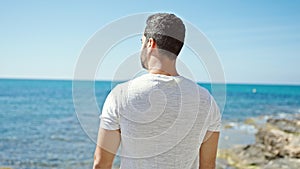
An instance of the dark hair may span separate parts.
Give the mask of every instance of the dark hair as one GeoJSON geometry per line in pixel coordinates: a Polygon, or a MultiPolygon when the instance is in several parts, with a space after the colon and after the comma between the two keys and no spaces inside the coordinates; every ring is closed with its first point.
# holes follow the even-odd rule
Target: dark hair
{"type": "Polygon", "coordinates": [[[161,49],[160,52],[166,55],[171,59],[176,59],[182,48],[184,43],[185,33],[185,27],[181,19],[177,17],[177,16],[173,14],[163,13],[159,13],[151,15],[147,18],[146,25],[147,23],[144,33],[147,41],[149,38],[153,38],[157,45],[157,48],[161,49]]]}

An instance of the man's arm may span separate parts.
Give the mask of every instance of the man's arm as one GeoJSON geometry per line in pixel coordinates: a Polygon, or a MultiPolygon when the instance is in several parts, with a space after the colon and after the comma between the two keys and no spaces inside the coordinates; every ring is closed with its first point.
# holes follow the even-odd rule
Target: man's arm
{"type": "Polygon", "coordinates": [[[119,146],[120,142],[120,130],[108,130],[100,128],[99,128],[97,144],[94,156],[94,162],[93,169],[111,169],[112,167],[114,158],[119,146]]]}
{"type": "Polygon", "coordinates": [[[199,151],[199,160],[200,166],[199,164],[199,169],[215,169],[216,158],[218,145],[219,133],[220,132],[215,132],[207,131],[206,135],[199,151]]]}

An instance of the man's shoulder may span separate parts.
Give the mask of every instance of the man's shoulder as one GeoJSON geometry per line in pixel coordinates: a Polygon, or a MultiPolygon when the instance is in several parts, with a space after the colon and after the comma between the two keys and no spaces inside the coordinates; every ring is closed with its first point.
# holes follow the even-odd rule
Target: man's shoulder
{"type": "Polygon", "coordinates": [[[124,93],[128,92],[128,90],[130,86],[134,79],[130,80],[122,82],[121,82],[114,86],[112,90],[110,92],[111,95],[118,96],[122,95],[122,93],[124,93]]]}
{"type": "Polygon", "coordinates": [[[119,83],[113,87],[113,88],[110,92],[111,95],[118,95],[123,92],[126,87],[127,85],[128,87],[128,80],[127,82],[123,82],[119,83]]]}
{"type": "Polygon", "coordinates": [[[183,77],[183,78],[185,82],[185,84],[187,87],[192,86],[196,86],[195,88],[197,89],[199,93],[203,95],[210,96],[210,92],[205,88],[198,83],[192,80],[185,77],[183,77]]]}
{"type": "Polygon", "coordinates": [[[148,74],[144,75],[143,75],[132,79],[121,83],[117,84],[112,91],[120,93],[118,92],[126,92],[130,89],[136,87],[138,85],[142,85],[142,83],[145,83],[149,78],[150,80],[149,76],[146,75],[148,74]]]}

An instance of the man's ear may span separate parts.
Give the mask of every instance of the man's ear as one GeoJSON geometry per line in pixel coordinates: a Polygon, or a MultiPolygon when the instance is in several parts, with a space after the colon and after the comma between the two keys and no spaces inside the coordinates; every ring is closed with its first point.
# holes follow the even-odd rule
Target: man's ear
{"type": "Polygon", "coordinates": [[[155,48],[156,47],[156,43],[154,39],[153,38],[149,38],[147,45],[148,48],[155,48]]]}
{"type": "MultiPolygon", "coordinates": [[[[150,57],[153,51],[153,50],[156,46],[156,44],[153,38],[149,38],[149,39],[147,43],[147,47],[146,45],[147,49],[147,57],[150,57]]],[[[149,61],[149,58],[148,59],[149,61]]]]}

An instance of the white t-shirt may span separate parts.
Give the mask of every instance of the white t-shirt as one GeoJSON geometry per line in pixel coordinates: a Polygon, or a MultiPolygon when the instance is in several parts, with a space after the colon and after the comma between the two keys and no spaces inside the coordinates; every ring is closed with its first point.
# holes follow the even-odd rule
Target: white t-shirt
{"type": "Polygon", "coordinates": [[[109,130],[121,129],[121,141],[120,148],[118,153],[121,159],[120,169],[198,169],[199,163],[199,149],[207,131],[219,131],[221,124],[221,117],[219,109],[215,101],[208,91],[192,81],[181,76],[168,76],[157,74],[150,74],[150,73],[116,86],[107,97],[103,107],[101,118],[100,127],[109,130]]]}

